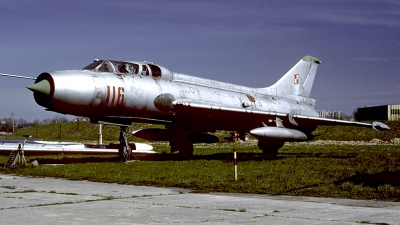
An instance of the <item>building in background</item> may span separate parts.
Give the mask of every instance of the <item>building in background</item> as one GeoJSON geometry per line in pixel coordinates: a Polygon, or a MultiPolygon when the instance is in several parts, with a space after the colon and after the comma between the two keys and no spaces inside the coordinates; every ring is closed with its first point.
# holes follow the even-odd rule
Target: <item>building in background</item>
{"type": "Polygon", "coordinates": [[[317,110],[318,113],[320,118],[324,118],[337,119],[344,119],[343,113],[340,111],[331,111],[321,110],[317,110]]]}
{"type": "Polygon", "coordinates": [[[391,121],[396,120],[400,120],[400,104],[395,104],[391,105],[387,105],[377,106],[370,107],[358,108],[355,116],[357,120],[387,120],[391,121]]]}

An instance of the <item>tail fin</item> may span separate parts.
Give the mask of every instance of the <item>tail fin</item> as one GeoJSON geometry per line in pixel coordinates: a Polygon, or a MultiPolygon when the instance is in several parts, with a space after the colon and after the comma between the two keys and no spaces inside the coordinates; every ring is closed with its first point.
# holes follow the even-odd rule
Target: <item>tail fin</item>
{"type": "Polygon", "coordinates": [[[310,56],[305,56],[279,80],[275,84],[271,86],[266,88],[268,94],[289,98],[297,98],[297,96],[308,98],[310,95],[316,72],[318,66],[321,62],[320,60],[314,57],[310,56]]]}

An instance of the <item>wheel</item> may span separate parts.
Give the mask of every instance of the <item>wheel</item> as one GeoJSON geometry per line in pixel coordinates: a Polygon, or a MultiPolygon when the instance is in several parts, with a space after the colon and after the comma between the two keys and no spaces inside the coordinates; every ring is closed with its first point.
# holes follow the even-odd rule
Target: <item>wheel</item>
{"type": "Polygon", "coordinates": [[[271,149],[273,148],[264,148],[263,151],[263,159],[268,160],[273,160],[277,159],[278,148],[277,150],[277,148],[271,149]]]}
{"type": "Polygon", "coordinates": [[[284,142],[274,141],[260,141],[258,142],[258,146],[263,152],[263,159],[268,160],[272,160],[277,159],[278,149],[282,147],[284,144],[284,142]]]}
{"type": "Polygon", "coordinates": [[[190,143],[186,145],[181,147],[181,149],[179,151],[179,157],[180,159],[184,159],[186,160],[194,158],[193,157],[194,148],[193,150],[193,144],[190,143]]]}
{"type": "Polygon", "coordinates": [[[174,152],[179,151],[179,158],[182,159],[189,159],[193,158],[193,153],[194,149],[193,148],[193,141],[189,138],[180,138],[182,139],[177,139],[174,141],[170,143],[171,147],[171,152],[174,152]]]}

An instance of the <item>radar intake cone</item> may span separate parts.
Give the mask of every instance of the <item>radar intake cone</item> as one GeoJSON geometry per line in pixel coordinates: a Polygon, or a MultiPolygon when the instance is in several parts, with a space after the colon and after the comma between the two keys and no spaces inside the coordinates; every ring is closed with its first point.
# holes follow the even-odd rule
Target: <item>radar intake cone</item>
{"type": "Polygon", "coordinates": [[[49,95],[51,90],[50,84],[47,80],[43,80],[39,82],[29,86],[27,86],[28,89],[34,92],[39,92],[44,94],[49,95]]]}

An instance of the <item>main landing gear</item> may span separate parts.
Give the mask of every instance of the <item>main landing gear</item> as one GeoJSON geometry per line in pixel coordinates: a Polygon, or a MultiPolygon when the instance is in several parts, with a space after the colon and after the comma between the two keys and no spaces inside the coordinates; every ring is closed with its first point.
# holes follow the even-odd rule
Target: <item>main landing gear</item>
{"type": "Polygon", "coordinates": [[[193,141],[187,134],[183,133],[179,136],[176,136],[171,140],[170,144],[171,148],[171,152],[179,151],[179,158],[183,160],[188,160],[193,158],[193,141]]]}
{"type": "Polygon", "coordinates": [[[193,150],[194,150],[193,146],[194,140],[189,136],[188,132],[189,131],[185,128],[184,123],[180,123],[178,122],[173,124],[172,124],[168,127],[167,128],[171,131],[170,138],[171,136],[170,142],[171,152],[174,152],[179,151],[179,159],[186,160],[192,159],[193,157],[193,150]]]}
{"type": "Polygon", "coordinates": [[[128,126],[120,126],[120,134],[119,139],[120,143],[119,148],[119,159],[121,162],[125,162],[128,160],[130,160],[131,153],[131,149],[125,135],[127,131],[128,126]]]}
{"type": "Polygon", "coordinates": [[[259,140],[258,144],[259,150],[260,148],[263,152],[263,159],[268,160],[272,160],[277,159],[278,149],[282,147],[284,144],[284,142],[276,141],[261,141],[259,140]]]}

